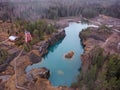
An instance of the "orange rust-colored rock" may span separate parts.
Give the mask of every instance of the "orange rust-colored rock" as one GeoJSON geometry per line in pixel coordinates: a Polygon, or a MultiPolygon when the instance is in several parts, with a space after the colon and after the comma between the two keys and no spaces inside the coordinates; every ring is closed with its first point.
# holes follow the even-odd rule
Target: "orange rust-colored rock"
{"type": "Polygon", "coordinates": [[[72,51],[68,52],[66,55],[65,53],[65,58],[69,59],[73,58],[74,54],[74,53],[75,52],[72,51]]]}

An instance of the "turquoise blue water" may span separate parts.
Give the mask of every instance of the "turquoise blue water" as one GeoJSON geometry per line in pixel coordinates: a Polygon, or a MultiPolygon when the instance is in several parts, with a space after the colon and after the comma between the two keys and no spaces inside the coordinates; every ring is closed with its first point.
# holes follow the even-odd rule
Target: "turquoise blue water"
{"type": "Polygon", "coordinates": [[[51,74],[49,79],[53,86],[60,86],[58,85],[70,86],[72,82],[76,81],[77,76],[80,72],[77,70],[80,68],[81,64],[80,56],[83,52],[83,48],[81,44],[79,36],[79,32],[83,29],[87,28],[88,26],[87,24],[75,23],[69,23],[69,26],[65,28],[66,33],[66,37],[62,40],[58,42],[54,45],[49,48],[49,53],[43,57],[42,62],[35,64],[32,65],[27,67],[26,71],[28,71],[34,68],[43,67],[47,67],[50,71],[51,74]],[[64,54],[69,52],[70,51],[74,51],[75,54],[74,55],[72,59],[71,60],[67,59],[64,58],[64,54]]]}

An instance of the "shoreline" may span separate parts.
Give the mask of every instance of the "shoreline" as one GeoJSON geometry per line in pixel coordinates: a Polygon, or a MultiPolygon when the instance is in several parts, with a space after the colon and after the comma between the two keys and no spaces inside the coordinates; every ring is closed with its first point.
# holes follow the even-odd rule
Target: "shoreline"
{"type": "MultiPolygon", "coordinates": [[[[101,20],[101,22],[99,22],[106,26],[103,29],[103,27],[101,28],[102,25],[98,25],[101,27],[97,28],[93,27],[94,28],[89,28],[86,32],[86,30],[80,33],[79,36],[81,39],[82,44],[84,48],[84,52],[81,56],[82,63],[81,70],[82,74],[79,80],[75,83],[74,83],[72,87],[74,87],[78,89],[84,90],[85,89],[89,89],[90,87],[88,86],[90,82],[93,89],[97,87],[97,84],[103,83],[99,76],[101,73],[104,74],[106,69],[107,69],[106,64],[107,66],[109,61],[107,60],[110,56],[111,55],[118,55],[119,57],[120,49],[120,48],[117,48],[119,44],[120,40],[120,35],[119,31],[118,31],[113,30],[117,28],[119,30],[120,26],[120,19],[117,19],[117,22],[116,19],[117,18],[107,17],[106,15],[107,19],[101,16],[94,18],[93,21],[97,21],[101,20]],[[91,83],[90,80],[94,80],[92,79],[92,75],[90,73],[91,77],[87,75],[95,69],[99,71],[95,71],[93,74],[95,78],[94,78],[95,80],[91,83]],[[99,53],[100,55],[100,59],[98,55],[97,60],[99,60],[99,61],[95,63],[95,60],[94,62],[92,61],[96,58],[96,54],[99,53]],[[109,27],[109,24],[113,24],[113,27],[109,27]],[[86,83],[86,78],[90,78],[89,79],[86,83]],[[115,21],[114,23],[110,23],[111,21],[115,21]],[[101,30],[105,30],[104,32],[101,30]],[[115,22],[116,24],[116,25],[114,24],[115,22]],[[97,67],[95,66],[98,65],[97,67]],[[81,86],[78,85],[80,84],[81,86]],[[87,36],[86,34],[87,32],[87,36]],[[74,86],[75,85],[77,86],[74,86]]],[[[101,87],[101,89],[99,90],[105,89],[105,87],[101,87]]],[[[94,24],[93,22],[91,23],[94,24]]],[[[99,88],[99,85],[98,86],[99,88]]]]}
{"type": "MultiPolygon", "coordinates": [[[[13,77],[15,79],[15,74],[14,74],[15,72],[14,72],[14,67],[15,65],[14,64],[15,62],[18,62],[16,63],[16,68],[17,68],[16,75],[17,75],[17,79],[19,77],[19,81],[16,83],[21,84],[19,86],[30,88],[30,86],[24,86],[24,83],[28,82],[30,85],[32,82],[28,80],[27,79],[25,70],[27,66],[31,65],[31,64],[34,64],[34,63],[40,62],[42,56],[48,52],[47,50],[49,46],[54,44],[55,42],[57,42],[58,40],[60,40],[65,37],[65,30],[58,31],[57,33],[53,33],[50,38],[48,38],[48,40],[45,40],[46,41],[40,42],[39,49],[36,48],[34,48],[35,49],[29,52],[30,53],[20,56],[16,61],[15,60],[13,60],[10,62],[10,66],[13,66],[11,67],[12,68],[12,72],[13,72],[12,74],[10,75],[9,79],[5,81],[3,81],[3,83],[6,82],[7,85],[7,87],[11,87],[9,85],[11,85],[11,83],[15,83],[14,80],[12,80],[13,77]],[[26,79],[27,81],[25,81],[26,79]],[[21,81],[20,83],[19,81],[21,81]],[[32,60],[32,59],[34,59],[32,60]],[[34,61],[34,60],[36,60],[34,61]]],[[[17,90],[16,86],[15,86],[16,84],[14,84],[12,85],[12,89],[9,90],[17,90]]],[[[46,80],[44,79],[43,81],[45,80],[45,82],[49,82],[48,87],[50,84],[51,88],[53,88],[50,83],[47,79],[46,80]]],[[[3,77],[5,74],[3,74],[1,77],[3,77]]],[[[4,71],[4,72],[7,72],[7,71],[4,71]]],[[[11,71],[8,71],[8,72],[11,72],[11,71]]],[[[34,80],[34,79],[33,80],[34,80]]],[[[39,80],[39,79],[38,80],[39,80]]],[[[30,89],[29,89],[30,90],[30,89]]]]}
{"type": "MultiPolygon", "coordinates": [[[[26,75],[25,68],[29,65],[36,63],[39,61],[40,63],[40,60],[36,60],[36,62],[32,62],[35,60],[32,61],[32,57],[31,59],[30,56],[37,58],[41,57],[43,55],[48,52],[47,49],[49,46],[49,45],[53,44],[51,45],[55,44],[49,41],[54,41],[56,42],[56,39],[52,40],[53,39],[49,39],[48,41],[43,41],[43,44],[39,43],[38,46],[40,47],[41,45],[41,48],[43,48],[44,53],[39,55],[39,51],[38,50],[34,48],[36,50],[33,50],[26,55],[21,56],[17,61],[17,67],[19,70],[17,72],[18,75],[16,76],[20,78],[19,79],[20,81],[18,82],[20,86],[26,87],[25,85],[23,84],[26,83],[28,84],[26,85],[31,84],[33,83],[29,81],[30,80],[25,81],[26,79],[26,75]],[[49,43],[51,44],[48,44],[49,43]]],[[[69,25],[69,22],[76,22],[76,23],[82,19],[80,17],[76,18],[74,16],[75,20],[72,18],[71,20],[70,17],[66,18],[68,19],[64,18],[66,19],[60,19],[62,20],[58,21],[58,25],[62,26],[61,27],[61,29],[62,29],[69,25]]],[[[11,87],[8,89],[13,90],[17,90],[16,86],[15,88],[15,83],[13,79],[15,79],[15,75],[13,73],[11,77],[10,77],[8,81],[5,81],[6,85],[6,87],[11,87]],[[9,85],[13,84],[12,85],[12,86],[9,85]]],[[[66,88],[64,87],[63,87],[59,86],[61,87],[56,87],[52,86],[49,80],[45,80],[39,78],[39,79],[36,80],[39,82],[42,80],[43,82],[46,81],[44,82],[48,84],[45,85],[49,87],[45,87],[47,88],[50,87],[48,88],[53,88],[49,90],[54,90],[52,89],[57,90],[55,89],[60,90],[63,88],[66,88]]],[[[85,54],[85,51],[84,54],[80,57],[82,57],[82,62],[85,61],[86,61],[85,63],[89,63],[89,61],[87,62],[87,54],[85,54]]],[[[87,50],[86,45],[87,43],[83,41],[81,41],[83,46],[84,50],[87,50]]],[[[13,60],[10,64],[11,67],[12,65],[11,70],[12,71],[13,71],[14,63],[14,62],[13,60]]],[[[81,69],[82,68],[84,68],[86,71],[87,67],[85,66],[85,69],[83,65],[85,65],[87,64],[82,63],[81,69]]],[[[37,85],[36,84],[34,81],[33,85],[37,85]]],[[[31,87],[29,86],[30,87],[26,86],[28,87],[26,88],[31,88],[32,86],[31,87]]],[[[95,23],[91,23],[89,24],[93,24],[95,23]]],[[[42,52],[41,50],[43,49],[41,49],[39,50],[42,52]]],[[[89,47],[88,44],[87,47],[89,47]]],[[[65,87],[67,88],[69,88],[69,87],[65,87]]],[[[40,87],[39,85],[38,87],[40,87]]],[[[28,89],[30,90],[32,89],[28,89]]]]}
{"type": "MultiPolygon", "coordinates": [[[[25,56],[24,53],[17,61],[17,67],[18,69],[16,73],[18,73],[17,75],[18,78],[19,76],[19,80],[23,82],[18,82],[19,85],[20,83],[20,86],[26,87],[23,83],[27,82],[23,80],[26,78],[26,74],[25,69],[26,67],[32,64],[37,63],[41,61],[40,58],[41,57],[48,52],[47,49],[49,46],[50,45],[52,45],[56,42],[56,38],[55,40],[54,37],[56,35],[60,36],[62,35],[55,34],[53,34],[52,37],[54,40],[50,39],[48,39],[48,41],[44,41],[39,43],[38,46],[39,46],[39,51],[37,50],[38,48],[35,48],[34,46],[34,50],[30,51],[27,55],[27,52],[25,56]],[[37,59],[37,60],[34,61],[34,59],[29,57],[33,57],[37,59]],[[49,41],[55,41],[54,42],[54,43],[52,42],[49,41]],[[40,54],[39,53],[39,52],[43,52],[40,54]],[[26,63],[27,64],[22,64],[22,63],[26,63]],[[19,73],[20,71],[21,73],[20,75],[19,73]],[[42,49],[40,49],[41,46],[42,49]],[[51,44],[48,44],[49,43],[51,44]]],[[[69,18],[63,18],[59,20],[58,19],[58,24],[59,24],[61,28],[60,31],[58,29],[58,33],[62,33],[61,32],[65,33],[64,29],[63,28],[67,27],[69,24],[69,22],[76,22],[76,23],[82,19],[79,17],[75,18],[77,17],[73,17],[71,20],[71,17],[67,17],[69,18]]],[[[11,81],[13,83],[15,82],[11,80],[13,79],[11,78],[15,78],[14,72],[13,68],[14,70],[14,63],[15,62],[14,60],[10,62],[11,69],[13,73],[12,72],[9,78],[9,80],[4,81],[7,83],[7,87],[11,87],[9,85],[11,85],[11,81]]],[[[62,86],[56,87],[52,86],[50,83],[50,81],[46,80],[46,82],[49,82],[48,87],[50,84],[51,88],[60,88],[58,87],[62,88],[66,88],[64,87],[60,87],[62,86]]],[[[16,88],[15,85],[12,85],[12,88],[15,88],[13,89],[11,90],[17,89],[16,88]]],[[[60,37],[59,36],[58,40],[62,39],[60,37]]],[[[66,35],[62,34],[64,38],[64,36],[66,35]]],[[[29,81],[30,80],[26,81],[29,82],[29,81]]],[[[8,71],[9,73],[9,68],[8,71]]],[[[4,77],[4,74],[3,75],[4,77]]]]}
{"type": "MultiPolygon", "coordinates": [[[[19,63],[28,63],[26,64],[21,67],[20,67],[21,65],[22,64],[18,64],[17,67],[21,69],[20,70],[20,71],[18,69],[17,74],[18,72],[18,71],[22,73],[21,74],[17,76],[24,76],[22,78],[24,78],[25,80],[26,76],[25,78],[26,75],[25,68],[30,65],[36,63],[41,62],[41,57],[48,52],[47,49],[50,45],[53,45],[56,41],[56,39],[54,39],[55,33],[54,35],[54,32],[52,36],[54,37],[50,37],[52,38],[42,42],[39,42],[37,47],[33,47],[35,48],[30,52],[27,54],[20,57],[17,61],[19,63]],[[25,58],[26,60],[27,61],[24,60],[25,58]],[[55,42],[52,42],[53,41],[55,42]],[[37,48],[38,47],[40,48],[37,48]]],[[[59,20],[58,20],[57,24],[61,27],[62,32],[64,33],[66,32],[62,29],[68,26],[70,22],[74,22],[79,23],[77,22],[81,20],[81,18],[79,17],[74,17],[70,18],[72,17],[66,17],[68,18],[63,18],[59,20]]],[[[13,60],[10,64],[13,68],[14,66],[14,62],[13,60]]],[[[14,75],[12,75],[11,78],[13,77],[14,79],[14,75]]],[[[25,81],[22,79],[22,83],[23,82],[25,81]]],[[[61,31],[57,32],[60,33],[61,33],[61,31]]],[[[11,79],[10,81],[7,82],[10,83],[11,79]]],[[[59,39],[61,39],[60,37],[59,39]]],[[[49,85],[51,85],[50,83],[49,85]]],[[[21,86],[23,86],[22,84],[21,86]]],[[[25,85],[24,87],[26,87],[25,85]]],[[[64,35],[63,36],[64,38],[64,35]]]]}
{"type": "MultiPolygon", "coordinates": [[[[19,72],[18,70],[17,73],[20,72],[22,72],[22,74],[20,74],[16,77],[21,77],[25,79],[26,78],[26,74],[25,69],[26,67],[35,63],[41,62],[41,60],[38,60],[34,61],[34,58],[32,61],[30,57],[32,56],[37,58],[36,56],[35,53],[37,53],[37,55],[41,57],[38,57],[38,58],[42,57],[42,56],[48,52],[47,49],[49,45],[48,44],[49,40],[47,41],[43,41],[43,44],[40,44],[39,47],[40,48],[40,47],[44,49],[42,52],[41,49],[38,53],[38,51],[36,47],[36,49],[34,48],[36,50],[33,50],[26,55],[28,56],[25,55],[21,56],[20,59],[17,60],[18,63],[24,62],[28,64],[25,65],[21,67],[23,68],[19,67],[21,66],[21,64],[16,65],[18,66],[18,68],[21,68],[19,72]],[[42,53],[40,55],[38,54],[40,52],[42,53]],[[26,60],[23,59],[26,58],[26,60]],[[25,78],[24,76],[25,74],[25,78]]],[[[69,24],[69,22],[76,22],[76,23],[82,19],[76,18],[75,20],[73,19],[68,18],[66,19],[67,18],[60,20],[59,23],[62,28],[64,28],[68,26],[69,24]],[[61,22],[64,22],[66,24],[61,24],[61,22]]],[[[14,68],[14,63],[13,65],[14,61],[12,61],[11,63],[11,67],[12,65],[14,68]]],[[[50,83],[48,84],[53,87],[55,87],[51,85],[49,80],[46,81],[50,83]]],[[[11,80],[6,83],[8,83],[13,82],[11,80]]],[[[25,87],[27,86],[24,86],[24,84],[19,85],[25,87]]],[[[14,75],[10,76],[14,78],[15,76],[14,75]]],[[[22,83],[24,83],[24,80],[22,79],[23,80],[22,83]]],[[[60,86],[56,87],[57,88],[60,86]]]]}

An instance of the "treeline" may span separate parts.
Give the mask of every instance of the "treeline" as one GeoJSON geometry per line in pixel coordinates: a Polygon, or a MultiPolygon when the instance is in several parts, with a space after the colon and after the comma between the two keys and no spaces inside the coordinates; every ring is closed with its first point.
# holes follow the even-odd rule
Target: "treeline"
{"type": "Polygon", "coordinates": [[[7,20],[12,20],[13,18],[14,16],[15,18],[15,14],[13,13],[14,9],[15,8],[13,4],[9,2],[0,2],[0,20],[6,21],[7,20]]]}
{"type": "Polygon", "coordinates": [[[97,47],[96,47],[92,50],[91,54],[92,53],[90,57],[90,61],[91,61],[89,68],[86,72],[85,76],[83,76],[82,72],[78,77],[78,81],[72,84],[71,87],[75,88],[79,88],[81,89],[84,85],[86,88],[86,90],[120,90],[120,71],[119,73],[120,67],[120,56],[117,54],[109,55],[111,54],[104,55],[103,52],[104,54],[104,49],[97,47]]]}
{"type": "Polygon", "coordinates": [[[8,52],[6,50],[0,49],[0,65],[4,63],[6,60],[8,56],[8,52]]]}
{"type": "Polygon", "coordinates": [[[16,34],[17,36],[18,34],[19,38],[16,42],[15,44],[18,46],[23,45],[25,41],[24,40],[24,35],[25,31],[29,31],[31,33],[32,37],[32,42],[31,40],[30,45],[33,45],[38,42],[45,39],[45,37],[50,36],[53,32],[57,32],[57,27],[54,25],[45,21],[46,20],[40,20],[33,22],[26,21],[20,20],[18,20],[16,21],[14,26],[16,27],[13,27],[17,29],[16,34]]]}
{"type": "MultiPolygon", "coordinates": [[[[95,1],[91,1],[92,3],[86,1],[82,1],[80,2],[79,0],[77,1],[78,0],[73,1],[69,0],[70,1],[62,1],[64,2],[57,0],[59,1],[54,1],[47,5],[46,3],[44,7],[44,2],[42,6],[40,3],[41,2],[36,2],[38,3],[37,5],[35,1],[32,6],[30,3],[29,6],[25,8],[23,7],[28,4],[26,3],[20,5],[23,10],[19,15],[19,18],[24,18],[24,19],[28,18],[32,20],[35,18],[35,19],[40,18],[59,19],[57,18],[61,17],[76,16],[82,16],[88,18],[92,18],[100,14],[103,14],[118,18],[120,18],[120,12],[119,10],[120,6],[120,2],[119,0],[117,1],[112,2],[114,3],[109,3],[109,1],[106,2],[108,3],[96,3],[95,1]]],[[[19,10],[20,6],[18,9],[15,10],[19,10]]]]}
{"type": "Polygon", "coordinates": [[[91,4],[82,6],[76,5],[78,4],[68,5],[70,6],[61,5],[57,6],[56,4],[56,6],[52,6],[44,12],[47,13],[45,14],[46,16],[45,18],[55,19],[59,17],[75,16],[80,16],[80,15],[86,18],[92,18],[100,14],[104,14],[110,16],[118,18],[120,18],[120,13],[119,9],[120,7],[120,3],[119,1],[109,6],[106,6],[106,7],[99,4],[91,4]]]}
{"type": "Polygon", "coordinates": [[[92,18],[100,14],[103,14],[118,18],[120,18],[120,9],[119,11],[120,5],[120,1],[118,0],[110,0],[104,1],[92,0],[94,1],[88,0],[73,0],[75,1],[69,0],[56,0],[58,1],[51,0],[51,2],[48,1],[50,0],[45,0],[47,1],[38,1],[20,2],[15,2],[5,3],[7,2],[0,3],[0,8],[1,8],[0,12],[3,12],[1,13],[0,14],[0,19],[5,19],[3,20],[9,19],[9,18],[13,20],[16,19],[20,18],[21,19],[25,19],[33,21],[33,20],[37,20],[41,18],[58,19],[60,17],[77,16],[82,16],[88,18],[92,18]]]}
{"type": "MultiPolygon", "coordinates": [[[[99,47],[101,46],[95,45],[91,51],[82,56],[84,61],[83,62],[83,66],[81,71],[79,75],[78,74],[77,82],[74,83],[70,86],[74,88],[78,88],[80,89],[84,87],[87,90],[120,90],[120,84],[119,86],[120,80],[120,71],[119,73],[120,67],[120,55],[118,53],[114,54],[106,53],[103,48],[99,47]],[[84,68],[87,67],[88,66],[87,70],[82,69],[84,68]]],[[[101,25],[97,30],[92,28],[88,28],[80,32],[80,38],[81,36],[83,42],[85,42],[87,38],[92,38],[96,40],[103,41],[107,40],[105,39],[107,37],[104,37],[105,36],[109,36],[112,33],[111,28],[108,27],[104,25],[101,25]],[[98,34],[99,32],[99,35],[98,35],[96,35],[96,30],[98,34]],[[94,33],[92,34],[91,30],[93,30],[94,33]],[[103,37],[100,37],[98,36],[100,35],[103,37]]]]}

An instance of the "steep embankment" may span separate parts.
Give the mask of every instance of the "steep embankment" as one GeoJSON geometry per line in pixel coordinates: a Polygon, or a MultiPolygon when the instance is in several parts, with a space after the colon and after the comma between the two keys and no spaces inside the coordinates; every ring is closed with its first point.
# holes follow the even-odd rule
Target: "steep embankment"
{"type": "MultiPolygon", "coordinates": [[[[50,38],[49,38],[45,41],[39,43],[35,46],[34,46],[32,51],[31,52],[27,54],[23,53],[21,57],[18,57],[15,61],[15,59],[10,63],[10,67],[11,66],[13,67],[10,72],[14,72],[11,76],[10,74],[7,80],[5,80],[1,79],[0,87],[1,89],[10,90],[17,90],[21,89],[32,90],[44,90],[42,89],[49,90],[60,90],[64,87],[57,87],[59,88],[52,87],[51,83],[46,79],[43,79],[43,78],[48,78],[49,76],[49,72],[44,68],[42,69],[35,69],[31,71],[26,74],[25,70],[27,66],[36,62],[40,61],[42,56],[47,53],[47,48],[51,45],[52,45],[59,40],[65,37],[65,31],[63,30],[61,31],[56,32],[58,33],[53,33],[50,38]],[[40,71],[44,72],[48,72],[48,73],[45,73],[45,75],[42,75],[38,72],[40,71]],[[16,62],[16,67],[15,65],[16,62]],[[42,78],[40,77],[44,77],[42,78]]],[[[6,72],[5,70],[4,72],[6,72]]]]}
{"type": "MultiPolygon", "coordinates": [[[[119,24],[119,19],[116,21],[116,19],[109,17],[108,18],[110,19],[105,20],[105,22],[100,22],[106,24],[104,25],[101,24],[99,28],[89,28],[80,32],[80,36],[82,40],[83,44],[85,50],[83,55],[81,57],[82,61],[81,74],[78,78],[78,82],[73,84],[72,87],[77,88],[82,88],[82,90],[97,90],[95,89],[101,90],[106,89],[111,90],[111,89],[115,90],[119,90],[120,89],[119,85],[120,79],[120,72],[119,74],[120,66],[120,54],[119,56],[120,50],[120,34],[118,30],[117,33],[114,29],[118,27],[117,24],[119,24]],[[114,23],[107,23],[112,20],[113,21],[115,21],[114,23]],[[109,25],[107,24],[112,24],[113,26],[114,27],[109,27],[109,25]],[[113,24],[116,23],[116,25],[113,24]]],[[[99,17],[97,18],[98,20],[104,21],[104,20],[99,17]]]]}

